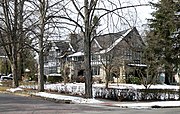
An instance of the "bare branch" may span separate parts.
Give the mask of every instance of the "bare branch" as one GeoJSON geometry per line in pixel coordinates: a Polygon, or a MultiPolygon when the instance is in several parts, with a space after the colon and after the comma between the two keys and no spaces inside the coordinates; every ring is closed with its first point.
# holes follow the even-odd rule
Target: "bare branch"
{"type": "Polygon", "coordinates": [[[78,8],[74,0],[71,0],[74,6],[82,18],[84,19],[84,16],[81,12],[82,7],[81,9],[78,8]]]}

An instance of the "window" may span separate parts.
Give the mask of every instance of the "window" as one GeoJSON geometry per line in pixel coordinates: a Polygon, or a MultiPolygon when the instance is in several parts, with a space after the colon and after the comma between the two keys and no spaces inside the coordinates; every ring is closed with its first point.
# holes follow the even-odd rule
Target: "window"
{"type": "Polygon", "coordinates": [[[132,50],[128,49],[125,49],[124,51],[124,55],[125,59],[131,60],[132,58],[132,50]]]}
{"type": "Polygon", "coordinates": [[[93,66],[92,69],[92,75],[100,75],[100,67],[98,66],[93,66]]]}
{"type": "Polygon", "coordinates": [[[92,55],[91,58],[92,61],[97,61],[98,59],[98,55],[92,55]]]}
{"type": "Polygon", "coordinates": [[[57,67],[49,67],[49,71],[50,75],[52,73],[57,73],[57,67]]]}

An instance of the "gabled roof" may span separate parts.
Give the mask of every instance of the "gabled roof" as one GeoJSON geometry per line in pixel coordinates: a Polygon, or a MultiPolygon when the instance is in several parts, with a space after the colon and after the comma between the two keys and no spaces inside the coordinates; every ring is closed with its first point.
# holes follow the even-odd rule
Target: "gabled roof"
{"type": "MultiPolygon", "coordinates": [[[[141,44],[144,45],[144,43],[139,34],[136,28],[135,27],[125,30],[115,33],[111,33],[98,36],[95,37],[93,42],[92,45],[96,45],[99,50],[97,51],[98,50],[94,51],[98,54],[101,54],[106,53],[110,51],[117,45],[124,40],[125,42],[129,42],[130,40],[138,45],[139,45],[139,43],[136,42],[135,39],[138,38],[137,41],[138,39],[140,43],[141,44]],[[131,40],[132,36],[132,34],[134,38],[132,39],[131,40]]],[[[78,50],[75,52],[82,52],[83,50],[83,45],[79,45],[79,44],[83,44],[83,40],[81,39],[82,40],[78,40],[77,45],[80,46],[78,50]]]]}
{"type": "Polygon", "coordinates": [[[96,39],[97,41],[102,48],[105,49],[109,47],[118,39],[123,36],[124,36],[124,34],[128,32],[128,31],[132,29],[126,29],[128,30],[124,30],[116,33],[111,33],[102,35],[95,37],[95,41],[96,39]]]}
{"type": "Polygon", "coordinates": [[[69,51],[75,52],[71,44],[69,43],[71,42],[63,41],[57,41],[59,42],[54,42],[56,47],[59,49],[60,49],[64,52],[69,51]]]}
{"type": "Polygon", "coordinates": [[[60,41],[56,42],[54,42],[56,47],[58,47],[58,49],[60,49],[64,51],[68,50],[69,46],[70,45],[66,42],[60,41]]]}
{"type": "Polygon", "coordinates": [[[75,52],[82,51],[84,46],[83,40],[83,36],[81,34],[77,34],[73,33],[75,34],[70,34],[69,38],[70,36],[70,43],[75,52]]]}
{"type": "Polygon", "coordinates": [[[108,47],[105,48],[99,52],[97,52],[101,54],[106,53],[112,50],[117,44],[123,40],[123,38],[124,38],[134,29],[132,28],[127,30],[126,30],[122,32],[117,33],[113,34],[115,35],[108,35],[110,39],[112,36],[113,36],[114,39],[111,40],[113,41],[112,44],[111,41],[106,43],[111,43],[108,47]]]}

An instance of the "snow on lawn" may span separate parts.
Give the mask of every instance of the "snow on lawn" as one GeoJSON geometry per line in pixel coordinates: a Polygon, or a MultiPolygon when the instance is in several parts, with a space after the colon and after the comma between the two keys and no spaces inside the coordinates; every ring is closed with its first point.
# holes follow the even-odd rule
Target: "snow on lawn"
{"type": "MultiPolygon", "coordinates": [[[[132,88],[135,89],[145,89],[144,85],[129,84],[117,84],[119,85],[115,84],[110,84],[109,87],[117,88],[122,89],[132,88]]],[[[156,85],[152,85],[151,84],[150,89],[179,89],[179,86],[170,85],[162,84],[158,84],[156,85]]]]}
{"type": "MultiPolygon", "coordinates": [[[[55,99],[59,100],[63,100],[63,101],[67,100],[73,103],[83,104],[87,103],[85,104],[100,104],[105,105],[107,104],[109,106],[114,106],[124,108],[134,108],[138,109],[147,108],[154,108],[152,107],[157,108],[174,107],[180,107],[180,101],[165,101],[149,102],[111,102],[94,99],[87,99],[80,97],[71,96],[65,95],[55,94],[43,92],[40,92],[36,93],[30,93],[36,96],[40,96],[41,97],[55,99]]],[[[19,88],[10,88],[12,89],[7,89],[7,91],[13,92],[17,91],[21,91],[23,89],[19,88]]]]}
{"type": "Polygon", "coordinates": [[[73,102],[71,103],[103,103],[101,101],[94,99],[86,99],[81,97],[69,96],[64,95],[54,94],[43,92],[37,92],[39,93],[35,93],[32,95],[41,96],[39,97],[49,98],[61,100],[69,100],[73,102]]]}
{"type": "MultiPolygon", "coordinates": [[[[172,99],[176,100],[180,97],[179,96],[177,93],[179,86],[169,85],[152,85],[151,84],[150,89],[159,89],[164,90],[166,91],[161,91],[157,93],[148,93],[148,95],[147,95],[142,91],[139,90],[144,89],[146,88],[142,85],[130,84],[109,84],[109,88],[107,89],[105,88],[105,84],[93,84],[93,89],[92,87],[93,94],[93,98],[97,98],[97,97],[101,98],[114,99],[119,99],[119,97],[121,101],[122,98],[128,100],[135,100],[152,99],[165,100],[172,99]],[[168,89],[169,90],[168,92],[164,89],[168,89]],[[170,94],[169,92],[170,90],[170,94]]],[[[55,91],[61,93],[61,92],[64,93],[65,92],[70,94],[71,95],[78,95],[83,96],[85,93],[85,84],[83,83],[67,83],[65,86],[64,83],[58,83],[56,84],[45,84],[44,86],[45,90],[50,91],[55,91]]],[[[37,89],[37,85],[23,85],[22,88],[28,88],[37,89]]]]}
{"type": "MultiPolygon", "coordinates": [[[[58,90],[58,89],[60,90],[64,90],[66,86],[69,90],[70,89],[69,91],[71,91],[70,87],[71,88],[80,89],[84,89],[85,84],[83,83],[66,83],[66,85],[63,84],[65,83],[59,83],[55,84],[45,84],[45,89],[58,90]]],[[[128,84],[109,84],[109,88],[127,89],[145,89],[144,85],[128,84]]],[[[157,84],[159,85],[152,85],[151,84],[150,89],[179,89],[179,86],[171,85],[162,84],[164,85],[157,84]]],[[[23,87],[28,88],[37,89],[37,85],[23,85],[23,87]]],[[[93,84],[93,87],[103,87],[101,88],[105,87],[105,84],[93,84]]]]}
{"type": "MultiPolygon", "coordinates": [[[[106,104],[110,105],[115,106],[126,108],[143,108],[162,107],[180,107],[180,101],[166,101],[148,102],[114,102],[116,103],[100,100],[102,101],[95,99],[95,98],[98,92],[102,92],[102,95],[107,95],[109,94],[107,90],[105,88],[105,84],[93,84],[93,99],[87,99],[80,97],[75,96],[78,95],[84,95],[85,84],[83,83],[68,83],[65,85],[62,83],[59,83],[55,84],[45,84],[45,89],[49,91],[56,91],[60,93],[65,91],[71,95],[65,95],[55,94],[44,92],[31,93],[31,94],[42,97],[47,98],[60,100],[65,101],[69,101],[73,103],[90,103],[95,104],[93,103],[100,104],[106,104]]],[[[142,85],[130,84],[110,84],[108,88],[129,90],[125,92],[134,92],[135,98],[137,101],[136,97],[142,96],[144,96],[137,92],[138,89],[142,89],[146,88],[142,85]]],[[[179,88],[179,86],[169,85],[151,85],[151,89],[167,89],[178,90],[179,88]]],[[[19,88],[15,88],[7,90],[13,92],[17,91],[21,91],[22,90],[21,88],[30,88],[37,89],[37,85],[23,85],[19,88]]],[[[161,100],[168,100],[165,98],[167,98],[171,97],[166,94],[162,94],[161,96],[160,94],[161,100]]],[[[172,98],[176,99],[175,100],[179,98],[179,97],[176,93],[172,98]]],[[[127,96],[130,96],[130,94],[127,94],[127,96]]]]}

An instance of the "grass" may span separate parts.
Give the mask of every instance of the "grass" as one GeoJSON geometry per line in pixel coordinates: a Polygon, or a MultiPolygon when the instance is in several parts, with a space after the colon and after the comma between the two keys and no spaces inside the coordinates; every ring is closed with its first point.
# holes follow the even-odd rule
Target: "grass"
{"type": "Polygon", "coordinates": [[[37,85],[37,82],[35,81],[30,81],[26,82],[24,81],[20,81],[20,83],[18,84],[23,85],[37,85]]]}
{"type": "Polygon", "coordinates": [[[6,87],[0,86],[0,91],[5,91],[10,88],[8,87],[6,87]]]}
{"type": "Polygon", "coordinates": [[[12,80],[4,80],[6,81],[2,81],[1,83],[3,87],[12,87],[12,80]]]}

